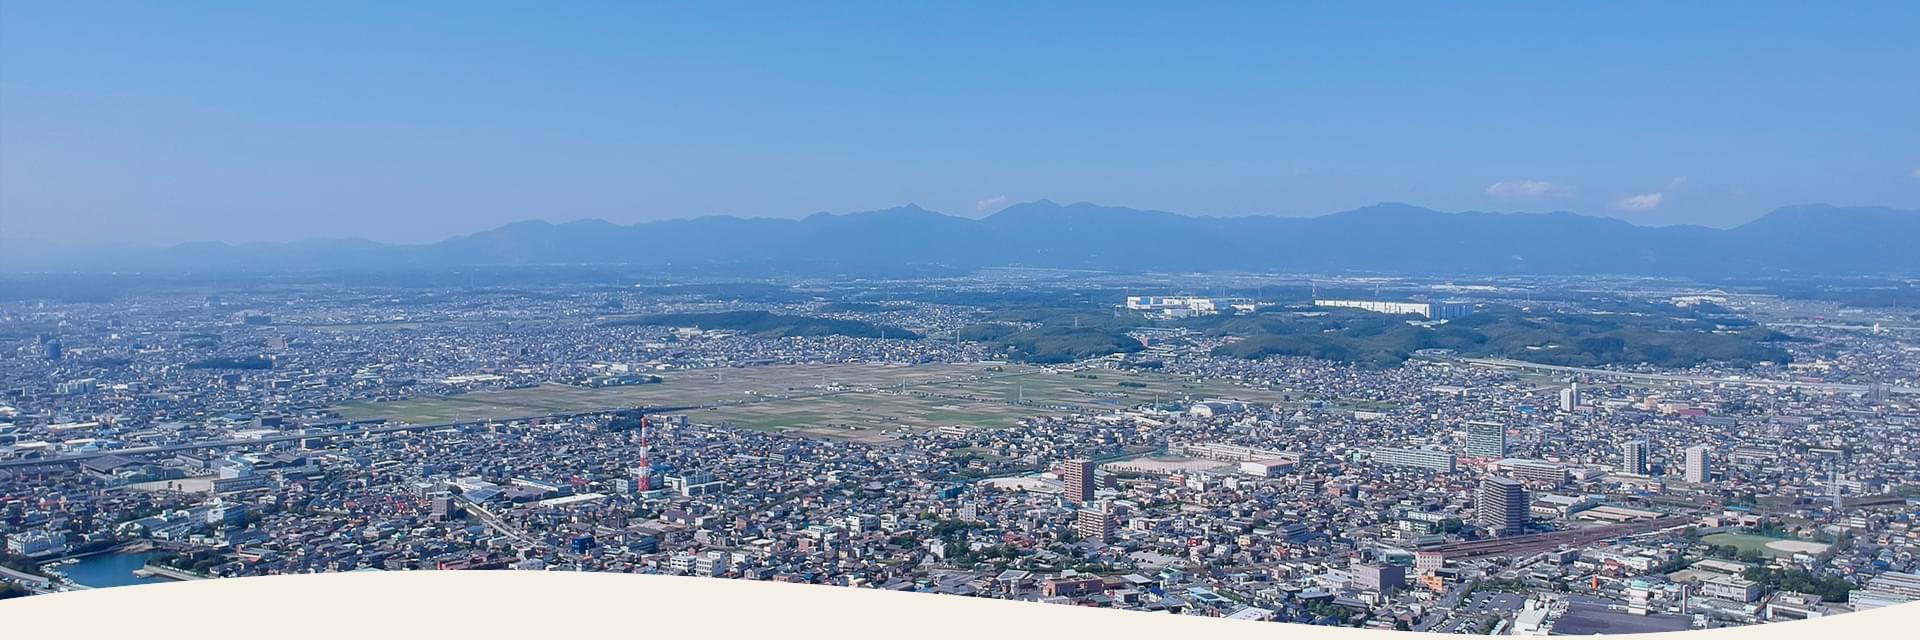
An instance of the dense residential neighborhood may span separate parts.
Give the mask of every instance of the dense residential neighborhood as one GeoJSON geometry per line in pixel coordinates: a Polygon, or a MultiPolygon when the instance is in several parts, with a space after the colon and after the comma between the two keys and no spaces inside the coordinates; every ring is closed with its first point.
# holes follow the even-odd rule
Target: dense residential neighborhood
{"type": "MultiPolygon", "coordinates": [[[[0,307],[0,323],[13,338],[0,388],[0,531],[7,541],[3,579],[21,594],[149,581],[318,572],[491,569],[659,573],[917,591],[1247,619],[1466,633],[1626,632],[1698,628],[1830,615],[1920,599],[1919,461],[1915,334],[1868,326],[1775,322],[1795,357],[1789,366],[1582,369],[1427,353],[1390,368],[1287,355],[1246,359],[1219,351],[1237,337],[1135,312],[1117,299],[1069,321],[1073,330],[1121,331],[1140,347],[1066,363],[1024,362],[991,340],[965,339],[960,330],[1007,316],[990,305],[891,300],[880,287],[868,303],[653,289],[584,288],[535,294],[512,287],[319,290],[296,286],[228,296],[157,290],[101,301],[44,301],[0,307]],[[911,329],[905,336],[787,335],[629,319],[743,310],[911,329]]],[[[1776,297],[1702,294],[1749,315],[1807,313],[1776,297]]],[[[1311,304],[1238,301],[1199,314],[1326,314],[1311,304]]],[[[944,285],[990,293],[1006,284],[978,276],[944,285]]],[[[1513,302],[1484,291],[1449,314],[1513,302]]],[[[1657,290],[1633,295],[1681,307],[1657,290]]]]}

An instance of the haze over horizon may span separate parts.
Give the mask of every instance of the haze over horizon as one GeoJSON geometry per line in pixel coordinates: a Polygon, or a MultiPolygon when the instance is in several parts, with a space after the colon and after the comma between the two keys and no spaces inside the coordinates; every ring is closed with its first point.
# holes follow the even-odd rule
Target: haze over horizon
{"type": "Polygon", "coordinates": [[[351,237],[419,244],[523,220],[602,219],[621,224],[709,215],[786,218],[917,205],[976,219],[1018,201],[1092,202],[1201,216],[1320,215],[1391,201],[1448,211],[1569,211],[1651,225],[1736,226],[1784,205],[1819,202],[1920,209],[1920,80],[1912,67],[1920,5],[1887,2],[1842,12],[1782,3],[1617,4],[1569,7],[1231,6],[1203,15],[1150,7],[1107,7],[1097,15],[1064,7],[837,5],[700,8],[619,3],[575,5],[565,14],[522,6],[32,4],[0,1],[0,237],[95,244],[274,241],[351,237]]]}
{"type": "MultiPolygon", "coordinates": [[[[1485,214],[1531,216],[1563,214],[1620,221],[1640,227],[1701,226],[1713,229],[1735,228],[1784,209],[1848,209],[1873,208],[1881,205],[1833,205],[1829,203],[1797,203],[1757,212],[1748,219],[1731,221],[1723,225],[1701,225],[1685,222],[1643,221],[1613,214],[1562,210],[1519,211],[1485,210],[1445,211],[1415,203],[1376,202],[1344,210],[1304,213],[1254,213],[1211,215],[1131,207],[1122,204],[1041,198],[1005,203],[989,211],[945,211],[910,202],[857,211],[817,211],[784,215],[736,215],[730,214],[670,215],[638,220],[615,220],[602,217],[531,217],[471,228],[448,225],[441,236],[409,240],[384,240],[367,233],[314,236],[280,239],[236,240],[214,237],[161,242],[142,241],[94,242],[71,238],[30,238],[10,236],[0,231],[0,242],[39,242],[76,247],[133,247],[156,248],[203,244],[224,244],[240,246],[266,246],[319,241],[364,240],[394,246],[431,245],[467,236],[512,228],[518,225],[542,223],[557,226],[579,223],[602,222],[627,227],[663,222],[681,222],[715,218],[732,218],[744,220],[797,221],[816,216],[841,217],[900,212],[916,209],[929,213],[979,221],[1010,210],[1018,210],[1035,205],[1051,205],[1059,207],[1090,206],[1100,209],[1128,210],[1146,213],[1164,213],[1192,219],[1275,218],[1308,219],[1387,208],[1409,207],[1444,214],[1485,214]]],[[[1920,211],[1895,210],[1899,212],[1920,216],[1920,211]]]]}

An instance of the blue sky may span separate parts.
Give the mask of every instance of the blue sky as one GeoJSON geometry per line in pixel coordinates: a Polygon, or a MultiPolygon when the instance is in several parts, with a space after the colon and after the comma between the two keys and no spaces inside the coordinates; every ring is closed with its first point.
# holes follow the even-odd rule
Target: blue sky
{"type": "Polygon", "coordinates": [[[1130,4],[1122,3],[688,3],[22,2],[0,1],[0,236],[110,242],[245,241],[350,236],[421,242],[528,218],[630,221],[712,214],[787,216],[884,208],[909,202],[970,217],[1022,200],[1090,201],[1205,215],[1316,215],[1390,200],[1449,210],[1578,211],[1647,223],[1731,226],[1788,203],[1920,204],[1920,3],[1659,2],[1130,4]]]}

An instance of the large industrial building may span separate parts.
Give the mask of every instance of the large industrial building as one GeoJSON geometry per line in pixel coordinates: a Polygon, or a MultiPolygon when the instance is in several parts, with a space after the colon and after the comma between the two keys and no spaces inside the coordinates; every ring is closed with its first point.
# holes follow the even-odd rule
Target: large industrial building
{"type": "Polygon", "coordinates": [[[1314,305],[1318,307],[1350,308],[1391,315],[1418,315],[1431,320],[1445,320],[1463,317],[1472,313],[1475,307],[1470,303],[1446,301],[1440,302],[1408,302],[1328,299],[1330,300],[1315,300],[1314,305]]]}
{"type": "Polygon", "coordinates": [[[1301,457],[1299,453],[1271,449],[1267,449],[1224,443],[1190,443],[1169,446],[1169,449],[1187,457],[1233,462],[1241,462],[1282,459],[1298,462],[1301,457]]]}
{"type": "Polygon", "coordinates": [[[1227,312],[1253,312],[1257,305],[1252,298],[1234,297],[1149,296],[1128,296],[1124,305],[1126,309],[1161,318],[1180,318],[1211,315],[1227,312]]]}

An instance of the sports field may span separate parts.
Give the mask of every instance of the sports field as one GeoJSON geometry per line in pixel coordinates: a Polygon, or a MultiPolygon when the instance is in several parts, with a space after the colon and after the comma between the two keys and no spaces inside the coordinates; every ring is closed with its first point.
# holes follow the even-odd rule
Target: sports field
{"type": "Polygon", "coordinates": [[[1798,552],[1817,554],[1825,551],[1830,545],[1804,540],[1776,538],[1750,534],[1718,533],[1702,537],[1701,541],[1708,545],[1733,546],[1743,551],[1752,550],[1778,557],[1789,557],[1798,552]]]}
{"type": "Polygon", "coordinates": [[[918,431],[952,425],[979,428],[1007,427],[1024,417],[1103,411],[1157,401],[1229,399],[1261,403],[1278,402],[1282,394],[1221,381],[1198,382],[1162,374],[1103,370],[1069,373],[1018,365],[971,363],[920,365],[864,364],[798,365],[664,372],[662,383],[597,389],[557,385],[348,405],[336,409],[348,419],[383,418],[419,423],[497,418],[642,406],[698,406],[690,415],[698,422],[876,442],[888,440],[887,433],[903,428],[918,431]]]}

